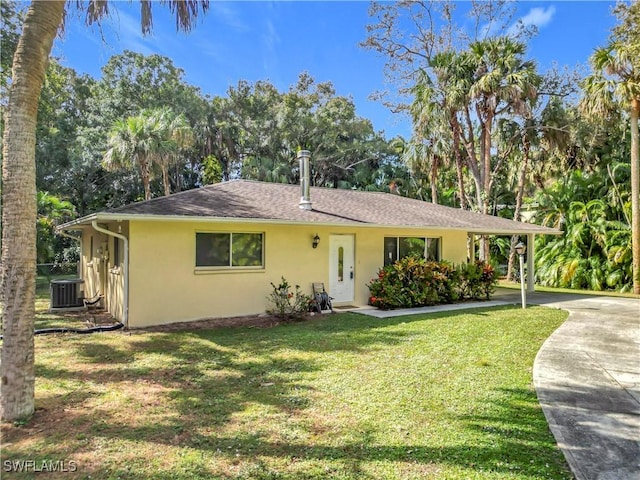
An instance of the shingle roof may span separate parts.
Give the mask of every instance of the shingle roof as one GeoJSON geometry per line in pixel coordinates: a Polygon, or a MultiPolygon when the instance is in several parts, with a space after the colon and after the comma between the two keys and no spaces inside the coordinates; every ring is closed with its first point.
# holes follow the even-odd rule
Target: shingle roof
{"type": "MultiPolygon", "coordinates": [[[[117,208],[97,214],[97,219],[149,217],[192,217],[212,219],[234,219],[268,221],[276,223],[305,223],[347,225],[371,225],[463,230],[478,233],[535,233],[558,234],[558,230],[462,210],[386,193],[311,187],[312,211],[298,208],[301,192],[300,186],[242,180],[233,180],[117,208]]],[[[73,224],[81,224],[83,219],[77,219],[73,224]]]]}

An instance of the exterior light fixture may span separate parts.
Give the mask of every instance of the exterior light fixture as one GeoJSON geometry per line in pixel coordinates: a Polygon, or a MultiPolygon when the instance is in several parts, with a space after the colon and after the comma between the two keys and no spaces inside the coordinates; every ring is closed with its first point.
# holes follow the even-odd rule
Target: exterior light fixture
{"type": "Polygon", "coordinates": [[[526,251],[526,247],[521,241],[515,246],[515,250],[519,257],[520,274],[521,286],[521,290],[522,308],[525,309],[526,307],[526,295],[524,275],[524,258],[526,251]]]}
{"type": "Polygon", "coordinates": [[[315,234],[314,238],[313,236],[312,246],[314,249],[317,248],[320,241],[320,238],[318,234],[315,234]]]}

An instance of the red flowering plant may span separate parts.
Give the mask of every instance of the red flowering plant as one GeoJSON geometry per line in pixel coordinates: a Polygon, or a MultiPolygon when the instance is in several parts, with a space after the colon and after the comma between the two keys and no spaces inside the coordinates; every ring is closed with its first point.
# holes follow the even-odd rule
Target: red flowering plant
{"type": "Polygon", "coordinates": [[[464,299],[477,299],[484,295],[488,298],[494,290],[497,279],[492,266],[484,262],[477,262],[461,265],[457,267],[448,262],[439,262],[427,261],[423,258],[410,256],[399,260],[392,265],[385,266],[379,270],[377,277],[372,279],[368,285],[370,293],[369,304],[381,309],[407,308],[455,302],[464,299]]]}
{"type": "Polygon", "coordinates": [[[299,285],[295,285],[295,291],[285,278],[281,276],[281,282],[277,286],[271,281],[272,291],[266,298],[275,306],[266,312],[282,319],[287,320],[295,319],[303,317],[309,310],[309,306],[311,301],[311,296],[304,294],[301,290],[299,285]]]}
{"type": "Polygon", "coordinates": [[[490,263],[486,262],[480,262],[479,268],[480,267],[482,268],[482,272],[480,280],[482,287],[483,293],[487,300],[490,298],[491,294],[495,292],[496,287],[498,279],[495,269],[490,263]]]}
{"type": "Polygon", "coordinates": [[[399,260],[392,265],[386,266],[379,270],[377,278],[372,279],[368,285],[370,292],[369,304],[382,309],[405,308],[432,305],[442,302],[438,294],[441,281],[438,262],[429,262],[420,257],[410,256],[399,260]]]}
{"type": "Polygon", "coordinates": [[[495,290],[498,279],[494,267],[488,262],[479,260],[458,266],[460,281],[458,287],[460,297],[471,299],[479,299],[484,298],[489,299],[491,295],[495,290]]]}

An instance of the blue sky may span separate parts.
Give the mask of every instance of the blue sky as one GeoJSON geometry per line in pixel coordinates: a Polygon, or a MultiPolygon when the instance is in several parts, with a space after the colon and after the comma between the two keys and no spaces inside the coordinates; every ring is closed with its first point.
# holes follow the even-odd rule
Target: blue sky
{"type": "MultiPolygon", "coordinates": [[[[191,34],[176,33],[175,24],[167,9],[156,5],[154,9],[154,31],[145,38],[140,33],[139,2],[112,2],[111,16],[103,24],[102,31],[96,27],[87,27],[77,14],[73,13],[68,17],[65,37],[56,40],[53,53],[65,65],[97,78],[110,57],[126,49],[145,54],[157,53],[171,58],[175,65],[184,70],[186,81],[201,88],[204,93],[222,96],[240,80],[268,80],[283,92],[294,84],[300,72],[307,71],[318,82],[331,81],[340,95],[353,97],[358,114],[371,120],[376,130],[384,130],[388,138],[398,134],[409,137],[411,125],[406,118],[390,112],[378,102],[368,99],[373,92],[385,89],[383,70],[384,60],[374,52],[358,46],[366,37],[366,25],[373,22],[368,15],[369,1],[331,1],[221,2],[212,0],[209,12],[199,20],[191,34]]],[[[543,72],[555,62],[561,66],[585,66],[594,49],[605,44],[615,18],[609,13],[613,2],[595,1],[518,2],[516,18],[538,27],[539,34],[529,42],[528,57],[536,60],[543,72]]],[[[469,5],[459,1],[457,10],[465,10],[469,5]]]]}

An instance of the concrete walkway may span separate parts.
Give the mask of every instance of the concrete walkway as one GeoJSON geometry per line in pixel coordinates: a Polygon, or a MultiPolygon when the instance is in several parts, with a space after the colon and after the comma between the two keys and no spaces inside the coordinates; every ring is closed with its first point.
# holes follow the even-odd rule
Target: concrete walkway
{"type": "Polygon", "coordinates": [[[435,305],[435,306],[413,308],[389,310],[382,310],[372,307],[361,307],[356,309],[348,310],[350,311],[378,318],[390,318],[400,316],[427,313],[435,313],[440,312],[492,307],[499,306],[510,305],[515,302],[509,297],[508,298],[477,302],[467,302],[456,304],[435,305]]]}
{"type": "MultiPolygon", "coordinates": [[[[567,310],[570,314],[567,320],[545,341],[536,358],[533,373],[535,389],[551,430],[577,480],[640,480],[640,299],[570,294],[534,293],[528,295],[528,303],[567,310]]],[[[521,303],[518,290],[498,289],[493,301],[386,312],[368,308],[356,310],[359,313],[382,317],[521,303]]]]}

